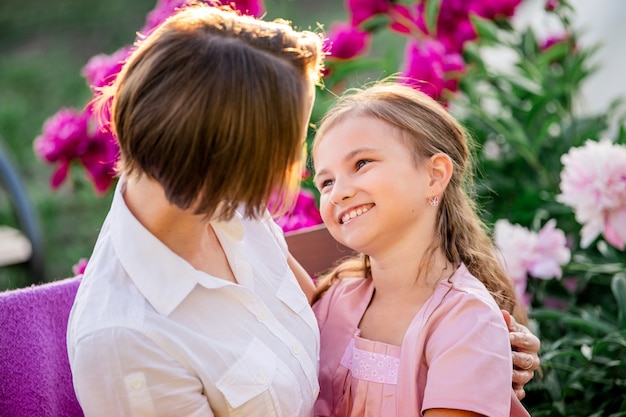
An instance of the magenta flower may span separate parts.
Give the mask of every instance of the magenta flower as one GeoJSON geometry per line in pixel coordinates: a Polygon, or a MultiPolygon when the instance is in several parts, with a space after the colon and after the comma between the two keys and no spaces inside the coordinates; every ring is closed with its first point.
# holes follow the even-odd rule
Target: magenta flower
{"type": "Polygon", "coordinates": [[[79,160],[86,170],[90,178],[97,193],[101,194],[106,192],[110,187],[115,176],[115,169],[119,156],[119,146],[114,136],[109,132],[94,127],[94,133],[90,135],[86,143],[84,151],[80,156],[79,160]]]}
{"type": "Polygon", "coordinates": [[[541,279],[561,278],[562,273],[561,266],[569,262],[571,255],[570,251],[567,247],[565,235],[561,230],[555,228],[556,223],[555,219],[549,220],[537,234],[522,226],[510,224],[507,220],[501,219],[496,222],[494,228],[494,241],[499,251],[500,259],[504,268],[514,284],[519,299],[523,300],[529,275],[541,279]]]}
{"type": "Polygon", "coordinates": [[[34,140],[34,152],[46,162],[59,164],[53,172],[51,180],[51,188],[56,189],[66,180],[72,163],[77,162],[84,166],[97,192],[103,194],[110,186],[115,174],[114,169],[118,156],[118,148],[117,143],[111,135],[95,128],[95,124],[89,112],[82,112],[72,109],[62,109],[44,123],[42,134],[34,140]]]}
{"type": "Polygon", "coordinates": [[[405,51],[404,65],[402,72],[403,82],[423,92],[436,99],[440,98],[444,90],[456,91],[458,87],[457,82],[458,77],[465,69],[465,65],[461,56],[456,53],[448,53],[442,43],[435,40],[429,39],[419,41],[415,39],[411,39],[407,43],[405,51]]]}
{"type": "Polygon", "coordinates": [[[239,0],[231,1],[223,0],[221,4],[231,4],[237,10],[247,15],[258,17],[262,16],[265,12],[265,8],[263,0],[239,0]]]}
{"type": "MultiPolygon", "coordinates": [[[[522,0],[473,0],[469,2],[469,11],[474,13],[477,15],[486,19],[493,20],[504,17],[512,17],[522,0]]],[[[442,8],[446,4],[446,0],[443,0],[442,8]]],[[[456,2],[460,0],[452,0],[456,2]]]]}
{"type": "Polygon", "coordinates": [[[586,249],[601,233],[607,242],[618,249],[623,250],[626,244],[626,146],[614,144],[609,140],[596,141],[588,140],[584,146],[572,149],[560,158],[563,165],[560,187],[561,193],[557,196],[557,200],[573,209],[577,221],[583,226],[581,232],[581,246],[586,249]]]}
{"type": "Polygon", "coordinates": [[[423,16],[423,4],[422,2],[411,5],[397,4],[395,3],[390,5],[388,12],[388,16],[392,19],[389,28],[394,31],[406,35],[412,33],[416,30],[424,34],[427,33],[424,23],[423,16]]]}
{"type": "Polygon", "coordinates": [[[133,48],[127,46],[122,48],[110,55],[100,54],[92,57],[82,69],[82,75],[86,80],[88,84],[92,89],[95,87],[101,87],[113,83],[117,75],[120,71],[125,61],[133,48]]]}
{"type": "MultiPolygon", "coordinates": [[[[158,0],[157,4],[153,10],[148,13],[145,24],[140,31],[140,34],[147,35],[170,16],[179,8],[194,2],[193,0],[158,0]]],[[[223,0],[219,1],[205,0],[197,0],[203,3],[228,5],[244,14],[259,17],[265,13],[264,0],[223,0]]]]}
{"type": "Polygon", "coordinates": [[[327,58],[344,59],[351,59],[363,53],[368,46],[371,35],[368,31],[363,31],[352,25],[347,23],[336,22],[331,25],[327,35],[325,48],[328,52],[327,58]]]}
{"type": "MultiPolygon", "coordinates": [[[[548,37],[539,44],[539,49],[540,51],[544,51],[556,44],[569,41],[571,38],[570,34],[564,33],[566,34],[562,34],[554,35],[548,37]]],[[[574,45],[572,49],[576,49],[574,45]]]]}
{"type": "Polygon", "coordinates": [[[44,123],[42,134],[35,139],[33,144],[35,153],[41,158],[49,163],[58,163],[57,168],[53,172],[50,185],[53,189],[57,189],[65,180],[69,172],[70,164],[79,154],[79,149],[87,139],[88,135],[88,119],[87,115],[74,109],[63,108],[44,123]]]}
{"type": "Polygon", "coordinates": [[[474,27],[469,19],[470,7],[472,2],[465,0],[443,0],[441,5],[437,22],[436,33],[430,35],[437,38],[444,46],[446,50],[459,53],[463,51],[464,45],[467,41],[476,40],[477,34],[474,27]]]}
{"type": "Polygon", "coordinates": [[[555,11],[558,7],[560,4],[560,0],[546,0],[544,7],[545,10],[548,11],[555,11]]]}
{"type": "Polygon", "coordinates": [[[353,26],[357,26],[375,15],[387,13],[390,4],[389,0],[347,0],[346,7],[351,15],[351,22],[353,26]]]}
{"type": "Polygon", "coordinates": [[[85,258],[81,258],[76,264],[72,266],[72,272],[76,275],[80,275],[84,274],[84,272],[87,266],[88,260],[85,258]]]}
{"type": "Polygon", "coordinates": [[[296,230],[316,225],[322,223],[321,216],[317,207],[315,198],[312,192],[302,188],[297,198],[294,208],[289,212],[275,219],[277,223],[282,229],[285,232],[296,230]]]}
{"type": "Polygon", "coordinates": [[[145,24],[140,31],[141,34],[146,35],[163,22],[179,8],[185,4],[188,0],[158,0],[154,9],[148,13],[145,24]]]}
{"type": "MultiPolygon", "coordinates": [[[[461,53],[466,42],[471,41],[477,38],[476,30],[470,20],[471,14],[487,19],[492,20],[503,17],[511,17],[522,0],[443,0],[440,7],[437,23],[436,32],[429,35],[439,40],[445,47],[446,51],[461,53]]],[[[417,19],[417,23],[424,33],[427,32],[423,13],[423,8],[420,4],[417,9],[418,14],[417,19]]]]}

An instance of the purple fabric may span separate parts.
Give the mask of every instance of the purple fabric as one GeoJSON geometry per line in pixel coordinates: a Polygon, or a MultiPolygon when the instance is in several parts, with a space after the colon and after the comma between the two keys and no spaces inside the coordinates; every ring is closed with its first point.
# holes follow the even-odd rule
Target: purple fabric
{"type": "Polygon", "coordinates": [[[66,346],[66,333],[68,317],[81,277],[77,276],[58,281],[0,293],[0,417],[49,417],[53,416],[74,417],[84,416],[74,393],[66,346]]]}

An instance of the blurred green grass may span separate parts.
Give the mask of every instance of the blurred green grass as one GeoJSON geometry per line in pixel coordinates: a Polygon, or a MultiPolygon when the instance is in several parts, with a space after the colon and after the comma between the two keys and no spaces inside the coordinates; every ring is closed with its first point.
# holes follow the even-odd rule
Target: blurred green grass
{"type": "MultiPolygon", "coordinates": [[[[111,192],[98,198],[85,178],[82,169],[74,167],[69,180],[57,191],[50,190],[49,180],[53,167],[39,160],[33,152],[33,140],[41,133],[44,122],[62,107],[82,108],[91,95],[89,89],[81,75],[81,69],[92,56],[103,53],[109,54],[134,41],[136,31],[143,26],[147,13],[154,8],[157,0],[111,0],[104,2],[74,0],[32,1],[2,0],[0,4],[0,141],[18,171],[37,216],[43,238],[46,272],[44,277],[29,277],[27,269],[22,266],[0,267],[0,290],[21,287],[32,282],[52,281],[72,275],[72,267],[81,258],[89,257],[110,203],[111,192]]],[[[329,0],[316,2],[289,0],[266,1],[267,18],[282,17],[293,21],[294,25],[303,29],[316,28],[317,22],[328,22],[345,18],[342,2],[329,0]]],[[[8,193],[0,186],[0,224],[17,225],[17,220],[8,193]]]]}
{"type": "MultiPolygon", "coordinates": [[[[12,0],[0,2],[0,140],[18,172],[37,215],[44,243],[46,272],[44,277],[29,277],[24,266],[0,267],[0,289],[21,287],[32,282],[48,281],[70,276],[72,272],[71,268],[80,258],[89,256],[99,228],[108,208],[111,196],[97,197],[83,178],[82,170],[74,170],[72,180],[57,191],[52,191],[48,185],[52,167],[37,159],[33,151],[32,142],[40,134],[44,121],[63,107],[82,108],[91,94],[80,73],[89,58],[99,53],[111,53],[134,40],[135,33],[144,23],[146,14],[154,7],[154,0],[112,0],[105,2],[66,0],[20,2],[12,0]]],[[[0,192],[0,224],[18,225],[8,193],[3,188],[0,192]]]]}

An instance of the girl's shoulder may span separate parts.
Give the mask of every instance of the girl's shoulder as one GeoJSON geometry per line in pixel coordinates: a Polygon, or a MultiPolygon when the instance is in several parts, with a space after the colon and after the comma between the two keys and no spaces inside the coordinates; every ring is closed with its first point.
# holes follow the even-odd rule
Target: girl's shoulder
{"type": "Polygon", "coordinates": [[[368,303],[374,288],[372,280],[360,277],[344,277],[337,280],[313,305],[313,309],[320,324],[324,323],[330,314],[336,314],[338,309],[349,311],[356,311],[361,304],[368,303]]]}
{"type": "Polygon", "coordinates": [[[457,271],[448,279],[439,283],[420,313],[422,319],[418,321],[421,328],[427,331],[434,331],[441,326],[457,325],[462,322],[467,323],[479,321],[501,324],[504,329],[506,326],[501,311],[495,300],[483,284],[466,269],[462,264],[457,271]]]}
{"type": "Polygon", "coordinates": [[[476,299],[480,300],[489,306],[499,311],[496,302],[483,283],[479,279],[472,275],[465,265],[462,263],[452,276],[447,280],[442,281],[436,290],[445,300],[445,298],[466,299],[476,299]]]}

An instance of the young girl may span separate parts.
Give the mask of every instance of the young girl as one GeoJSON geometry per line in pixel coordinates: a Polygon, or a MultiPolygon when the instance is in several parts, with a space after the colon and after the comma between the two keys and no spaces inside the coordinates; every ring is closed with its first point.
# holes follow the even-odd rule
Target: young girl
{"type": "Polygon", "coordinates": [[[383,83],[346,96],[322,119],[313,147],[315,182],[321,193],[320,211],[334,239],[364,255],[340,265],[319,287],[324,293],[314,306],[321,333],[320,380],[321,392],[315,407],[315,416],[493,416],[528,415],[511,389],[511,352],[506,324],[500,309],[518,313],[513,288],[497,261],[493,247],[467,193],[471,177],[467,139],[463,129],[445,109],[427,96],[409,87],[398,84],[383,83]]]}

